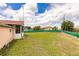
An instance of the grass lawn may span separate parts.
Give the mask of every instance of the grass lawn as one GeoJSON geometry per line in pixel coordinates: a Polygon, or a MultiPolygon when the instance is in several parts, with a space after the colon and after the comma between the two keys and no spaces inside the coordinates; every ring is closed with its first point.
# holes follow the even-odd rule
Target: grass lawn
{"type": "Polygon", "coordinates": [[[78,55],[79,57],[79,40],[76,38],[70,36],[66,34],[59,32],[33,32],[31,33],[25,33],[24,39],[20,40],[13,40],[15,41],[10,44],[10,45],[7,49],[3,49],[3,51],[1,55],[14,56],[23,56],[21,55],[26,56],[62,56],[60,55],[65,56],[63,55],[70,56],[74,56],[72,55],[77,56],[78,55]]]}

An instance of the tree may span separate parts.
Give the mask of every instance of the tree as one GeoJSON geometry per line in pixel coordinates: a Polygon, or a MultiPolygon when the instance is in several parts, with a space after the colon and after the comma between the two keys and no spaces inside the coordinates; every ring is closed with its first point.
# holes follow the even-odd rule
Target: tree
{"type": "Polygon", "coordinates": [[[63,21],[62,25],[61,26],[62,30],[71,31],[73,31],[74,27],[74,23],[70,21],[63,21]]]}
{"type": "Polygon", "coordinates": [[[40,26],[36,26],[32,29],[35,30],[40,30],[40,26]]]}
{"type": "Polygon", "coordinates": [[[51,29],[53,30],[57,30],[59,29],[55,26],[51,29]]]}

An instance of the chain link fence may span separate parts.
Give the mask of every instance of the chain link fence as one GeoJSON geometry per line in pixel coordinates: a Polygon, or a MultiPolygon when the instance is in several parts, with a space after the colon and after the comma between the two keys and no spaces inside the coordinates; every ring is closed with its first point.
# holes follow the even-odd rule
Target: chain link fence
{"type": "Polygon", "coordinates": [[[79,32],[73,32],[60,30],[26,30],[24,31],[25,33],[30,32],[28,33],[35,32],[63,32],[68,34],[71,35],[78,37],[79,37],[79,32]]]}

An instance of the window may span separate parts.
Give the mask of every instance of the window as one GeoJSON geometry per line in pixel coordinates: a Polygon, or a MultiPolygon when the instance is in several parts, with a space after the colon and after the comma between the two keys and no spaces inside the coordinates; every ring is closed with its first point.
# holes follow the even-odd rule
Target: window
{"type": "Polygon", "coordinates": [[[16,33],[20,33],[20,25],[16,25],[16,33]]]}
{"type": "Polygon", "coordinates": [[[10,31],[11,33],[11,28],[10,31]]]}

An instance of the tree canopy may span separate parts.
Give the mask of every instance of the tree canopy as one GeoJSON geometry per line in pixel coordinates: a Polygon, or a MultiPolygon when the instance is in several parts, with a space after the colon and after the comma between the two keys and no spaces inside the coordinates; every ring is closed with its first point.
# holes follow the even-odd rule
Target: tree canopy
{"type": "Polygon", "coordinates": [[[74,23],[70,21],[63,21],[62,25],[61,26],[62,30],[71,31],[73,31],[74,27],[74,23]]]}

